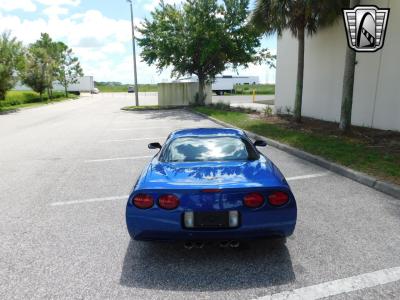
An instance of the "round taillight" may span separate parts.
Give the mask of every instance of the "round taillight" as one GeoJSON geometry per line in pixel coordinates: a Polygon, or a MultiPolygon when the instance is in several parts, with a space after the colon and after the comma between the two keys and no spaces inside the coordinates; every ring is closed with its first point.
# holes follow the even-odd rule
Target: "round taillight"
{"type": "Polygon", "coordinates": [[[177,208],[179,205],[179,200],[177,196],[170,194],[166,195],[162,195],[159,199],[158,203],[161,208],[170,210],[173,209],[177,208]]]}
{"type": "Polygon", "coordinates": [[[264,201],[264,198],[262,194],[255,192],[254,192],[247,194],[244,198],[244,205],[250,208],[257,208],[263,205],[264,201]]]}
{"type": "Polygon", "coordinates": [[[143,194],[139,194],[135,196],[133,200],[133,204],[137,207],[143,209],[147,209],[153,206],[154,203],[153,199],[151,195],[143,194]]]}
{"type": "Polygon", "coordinates": [[[268,196],[269,203],[274,206],[281,206],[285,204],[289,201],[289,196],[285,192],[277,191],[272,193],[268,196]]]}

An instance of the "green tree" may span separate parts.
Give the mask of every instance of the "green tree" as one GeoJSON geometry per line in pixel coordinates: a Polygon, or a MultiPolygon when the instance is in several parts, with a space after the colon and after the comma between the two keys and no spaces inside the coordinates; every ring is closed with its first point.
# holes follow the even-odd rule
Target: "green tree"
{"type": "Polygon", "coordinates": [[[9,32],[3,32],[0,37],[0,100],[5,99],[7,91],[13,88],[17,81],[19,76],[23,69],[24,65],[24,49],[21,43],[14,38],[11,37],[9,32]]]}
{"type": "Polygon", "coordinates": [[[139,30],[143,36],[137,41],[142,48],[141,57],[150,65],[154,64],[160,70],[172,66],[172,76],[197,75],[199,82],[199,88],[197,100],[199,104],[204,104],[205,97],[204,92],[205,84],[211,81],[229,66],[236,68],[240,65],[246,66],[250,63],[265,61],[270,62],[271,56],[267,50],[259,50],[260,45],[259,36],[253,25],[249,25],[247,21],[249,0],[226,0],[222,1],[212,0],[187,0],[180,6],[165,4],[163,0],[152,14],[152,20],[146,19],[139,30]]]}
{"type": "Polygon", "coordinates": [[[36,92],[40,94],[40,99],[43,100],[43,93],[49,88],[49,84],[50,80],[49,78],[48,65],[52,62],[48,54],[45,49],[38,47],[31,46],[28,50],[26,58],[26,69],[24,73],[23,79],[23,83],[27,85],[33,89],[36,92]]]}
{"type": "Polygon", "coordinates": [[[71,84],[78,83],[79,78],[83,76],[83,71],[80,65],[78,58],[73,56],[72,49],[69,48],[64,44],[60,42],[58,45],[60,52],[60,63],[57,70],[57,79],[64,88],[66,97],[68,97],[68,86],[71,84]]]}
{"type": "MultiPolygon", "coordinates": [[[[341,109],[341,116],[339,126],[340,129],[345,132],[349,130],[351,126],[351,121],[353,98],[354,76],[356,61],[356,52],[347,46],[345,60],[345,66],[343,80],[342,98],[341,109]]],[[[360,0],[350,0],[350,7],[356,6],[360,4],[360,0]]]]}
{"type": "Polygon", "coordinates": [[[314,34],[322,27],[332,24],[341,13],[341,9],[346,6],[348,0],[278,0],[257,0],[256,6],[251,18],[252,23],[262,32],[269,34],[276,32],[280,37],[284,30],[289,30],[298,40],[298,58],[297,75],[296,90],[294,110],[294,118],[296,122],[301,122],[302,97],[303,91],[304,61],[304,57],[305,35],[310,35],[314,34]]]}
{"type": "Polygon", "coordinates": [[[47,81],[48,79],[47,86],[47,91],[49,98],[52,98],[53,82],[55,81],[61,61],[62,57],[62,47],[63,43],[58,42],[54,42],[50,36],[46,33],[41,33],[41,38],[31,45],[30,47],[43,49],[46,54],[46,58],[47,62],[45,66],[45,70],[47,81]]]}

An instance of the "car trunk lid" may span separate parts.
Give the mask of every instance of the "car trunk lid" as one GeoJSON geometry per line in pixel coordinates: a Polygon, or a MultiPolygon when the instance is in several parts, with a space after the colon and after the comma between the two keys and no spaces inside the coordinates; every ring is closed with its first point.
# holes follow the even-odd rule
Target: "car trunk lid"
{"type": "Polygon", "coordinates": [[[282,183],[276,173],[274,166],[264,158],[263,159],[252,161],[227,161],[223,162],[167,163],[157,161],[152,163],[149,169],[146,180],[146,185],[150,188],[157,188],[157,185],[173,189],[177,188],[185,189],[191,186],[197,189],[235,188],[239,185],[242,187],[257,187],[278,185],[282,183]]]}

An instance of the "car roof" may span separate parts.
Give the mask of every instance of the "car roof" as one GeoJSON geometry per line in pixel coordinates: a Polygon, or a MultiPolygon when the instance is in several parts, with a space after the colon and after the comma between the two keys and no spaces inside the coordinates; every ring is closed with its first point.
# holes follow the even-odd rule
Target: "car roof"
{"type": "Polygon", "coordinates": [[[245,136],[245,133],[241,130],[233,128],[191,128],[189,129],[183,129],[177,130],[171,133],[170,138],[184,137],[191,136],[230,136],[241,137],[245,136]]]}

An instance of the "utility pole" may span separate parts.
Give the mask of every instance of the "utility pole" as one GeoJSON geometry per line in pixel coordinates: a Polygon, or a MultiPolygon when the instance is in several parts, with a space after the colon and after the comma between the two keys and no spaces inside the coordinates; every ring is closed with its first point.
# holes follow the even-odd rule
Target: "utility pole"
{"type": "Polygon", "coordinates": [[[135,40],[134,24],[133,13],[132,0],[127,0],[128,3],[130,3],[131,21],[132,33],[132,37],[133,55],[134,75],[135,93],[135,102],[136,106],[139,106],[138,94],[139,92],[137,81],[137,72],[136,59],[135,40]]]}

